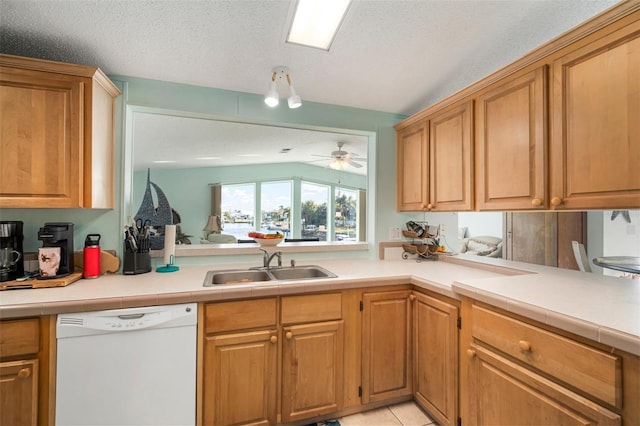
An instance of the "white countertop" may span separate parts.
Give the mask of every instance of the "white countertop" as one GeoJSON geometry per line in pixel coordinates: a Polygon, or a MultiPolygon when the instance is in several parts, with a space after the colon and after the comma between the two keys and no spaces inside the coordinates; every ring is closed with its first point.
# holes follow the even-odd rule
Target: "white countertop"
{"type": "Polygon", "coordinates": [[[640,280],[631,280],[515,262],[461,255],[436,261],[394,260],[333,260],[305,261],[304,264],[317,264],[336,274],[338,278],[271,282],[202,287],[207,270],[240,269],[257,265],[207,266],[184,266],[174,273],[150,273],[132,276],[108,275],[92,280],[81,280],[66,287],[56,288],[7,290],[0,292],[0,318],[4,318],[151,305],[257,297],[318,291],[410,283],[458,299],[463,294],[504,309],[640,356],[640,280]]]}

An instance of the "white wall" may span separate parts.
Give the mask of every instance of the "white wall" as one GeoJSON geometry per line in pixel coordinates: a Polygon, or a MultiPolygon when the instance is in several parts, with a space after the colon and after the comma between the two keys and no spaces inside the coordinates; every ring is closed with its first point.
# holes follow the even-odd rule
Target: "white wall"
{"type": "Polygon", "coordinates": [[[503,234],[503,212],[462,212],[458,214],[458,227],[468,227],[466,237],[479,236],[493,236],[502,238],[503,234]]]}
{"type": "MultiPolygon", "coordinates": [[[[618,214],[616,218],[611,220],[613,210],[606,210],[602,212],[603,233],[602,237],[603,245],[603,256],[627,256],[640,257],[640,210],[628,210],[631,222],[629,223],[624,219],[622,214],[618,214]]],[[[603,271],[604,275],[619,276],[624,273],[604,268],[603,271]]],[[[590,260],[596,256],[588,253],[590,260]]]]}

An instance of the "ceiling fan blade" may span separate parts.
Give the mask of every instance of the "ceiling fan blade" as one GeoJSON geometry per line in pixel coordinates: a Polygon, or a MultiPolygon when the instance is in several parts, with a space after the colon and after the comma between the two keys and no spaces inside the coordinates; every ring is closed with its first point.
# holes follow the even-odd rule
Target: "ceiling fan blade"
{"type": "Polygon", "coordinates": [[[352,160],[348,161],[348,164],[356,168],[359,168],[364,167],[362,165],[352,160]]]}

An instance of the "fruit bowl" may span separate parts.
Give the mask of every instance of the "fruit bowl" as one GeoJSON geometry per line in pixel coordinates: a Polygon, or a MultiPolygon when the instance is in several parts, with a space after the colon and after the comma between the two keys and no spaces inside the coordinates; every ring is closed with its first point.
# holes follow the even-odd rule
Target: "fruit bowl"
{"type": "Polygon", "coordinates": [[[268,239],[264,238],[254,238],[256,237],[252,238],[261,246],[266,247],[272,246],[276,246],[281,243],[284,239],[283,237],[279,238],[272,238],[268,239]]]}

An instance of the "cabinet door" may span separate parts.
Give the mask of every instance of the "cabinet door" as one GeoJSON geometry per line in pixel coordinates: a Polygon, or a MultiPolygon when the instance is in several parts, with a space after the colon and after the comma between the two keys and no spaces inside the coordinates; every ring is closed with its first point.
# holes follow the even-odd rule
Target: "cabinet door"
{"type": "Polygon", "coordinates": [[[503,220],[505,240],[503,244],[504,258],[510,260],[577,270],[578,268],[572,248],[572,241],[584,242],[586,233],[586,213],[582,212],[511,212],[503,214],[503,220]]]}
{"type": "Polygon", "coordinates": [[[0,363],[0,424],[5,425],[20,426],[37,425],[38,395],[38,360],[25,360],[23,361],[4,362],[0,363]]]}
{"type": "Polygon", "coordinates": [[[411,381],[411,372],[410,333],[411,309],[409,298],[411,291],[395,291],[367,293],[363,295],[363,325],[362,334],[363,338],[362,347],[363,364],[362,371],[362,400],[363,404],[411,394],[412,390],[411,381]]]}
{"type": "Polygon", "coordinates": [[[429,118],[429,147],[430,151],[429,172],[429,179],[430,185],[428,210],[437,211],[458,211],[471,210],[472,206],[472,138],[472,102],[470,101],[445,110],[429,118]]]}
{"type": "Polygon", "coordinates": [[[397,211],[417,211],[426,209],[428,201],[428,165],[429,161],[428,142],[428,133],[427,122],[425,121],[399,131],[397,137],[397,211]]]}
{"type": "Polygon", "coordinates": [[[82,131],[84,86],[80,79],[72,76],[58,75],[53,79],[43,72],[19,70],[0,66],[0,207],[82,207],[83,169],[82,131]]]}
{"type": "Polygon", "coordinates": [[[548,206],[546,186],[546,92],[546,67],[541,67],[529,73],[500,82],[478,97],[476,107],[476,134],[475,138],[476,156],[476,181],[475,185],[476,205],[479,210],[510,210],[540,208],[548,206]]]}
{"type": "Polygon", "coordinates": [[[344,344],[344,320],[283,327],[284,338],[282,351],[282,422],[292,422],[319,415],[331,413],[341,409],[343,402],[343,366],[344,344]]]}
{"type": "Polygon", "coordinates": [[[551,146],[551,203],[553,208],[564,209],[589,208],[640,208],[640,20],[635,22],[613,33],[599,39],[556,60],[553,65],[553,117],[551,146]]]}
{"type": "Polygon", "coordinates": [[[414,396],[417,402],[427,410],[440,425],[454,425],[458,416],[458,354],[458,331],[457,326],[458,308],[450,304],[420,293],[415,293],[413,308],[414,378],[414,396]]]}
{"type": "Polygon", "coordinates": [[[206,337],[204,349],[203,410],[203,424],[208,425],[261,425],[276,424],[276,380],[277,332],[267,330],[206,337]]]}
{"type": "Polygon", "coordinates": [[[470,358],[470,391],[471,419],[462,419],[464,424],[503,425],[621,425],[620,416],[523,367],[479,346],[472,345],[467,354],[470,358]]]}

